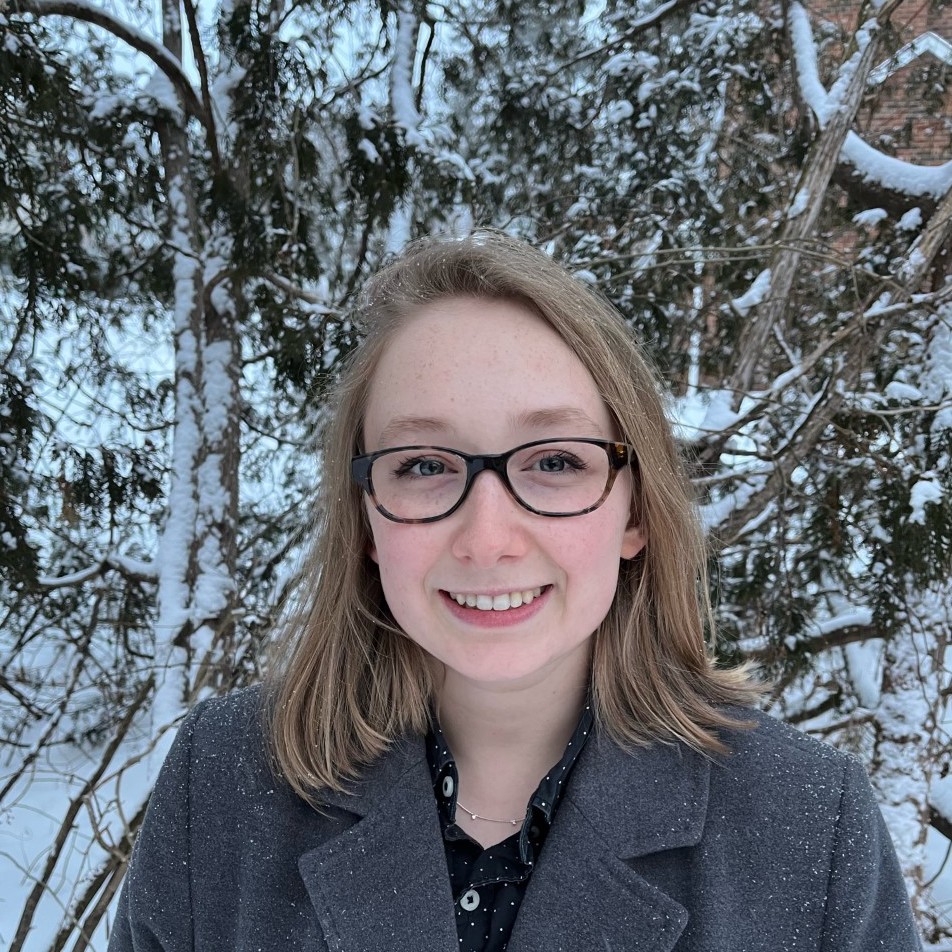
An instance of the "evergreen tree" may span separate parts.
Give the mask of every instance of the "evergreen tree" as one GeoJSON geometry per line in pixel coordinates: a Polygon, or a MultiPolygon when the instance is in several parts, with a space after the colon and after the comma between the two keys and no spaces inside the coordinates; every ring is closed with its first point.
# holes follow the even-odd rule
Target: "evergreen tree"
{"type": "MultiPolygon", "coordinates": [[[[7,767],[0,802],[20,830],[29,791],[54,778],[63,792],[47,833],[4,853],[20,858],[12,949],[98,947],[141,814],[147,780],[188,703],[256,679],[275,606],[287,587],[319,465],[309,443],[336,367],[355,342],[347,314],[362,280],[411,237],[489,224],[529,238],[565,260],[622,308],[671,384],[671,413],[679,421],[718,562],[716,593],[722,653],[757,658],[776,681],[772,710],[865,757],[883,802],[924,927],[937,944],[951,929],[927,891],[923,846],[929,824],[949,836],[952,823],[936,793],[948,755],[946,650],[952,625],[952,295],[947,277],[952,213],[952,173],[890,163],[851,132],[867,103],[867,74],[890,53],[890,2],[832,46],[798,3],[783,11],[745,0],[523,4],[494,0],[435,6],[411,0],[309,4],[224,2],[213,12],[176,0],[115,11],[76,0],[15,0],[0,10],[0,304],[5,328],[0,376],[0,711],[7,767]]],[[[932,95],[945,95],[945,73],[931,78],[932,95]]]]}

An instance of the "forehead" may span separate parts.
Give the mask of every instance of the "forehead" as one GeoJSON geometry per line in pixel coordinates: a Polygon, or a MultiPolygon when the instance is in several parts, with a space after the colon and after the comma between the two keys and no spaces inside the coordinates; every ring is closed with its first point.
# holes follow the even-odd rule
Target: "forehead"
{"type": "Polygon", "coordinates": [[[449,441],[457,448],[498,452],[524,440],[548,435],[613,437],[611,417],[601,398],[593,377],[578,357],[547,322],[523,306],[514,302],[464,298],[435,302],[409,317],[390,339],[373,374],[364,422],[365,441],[368,448],[405,443],[449,441]]]}

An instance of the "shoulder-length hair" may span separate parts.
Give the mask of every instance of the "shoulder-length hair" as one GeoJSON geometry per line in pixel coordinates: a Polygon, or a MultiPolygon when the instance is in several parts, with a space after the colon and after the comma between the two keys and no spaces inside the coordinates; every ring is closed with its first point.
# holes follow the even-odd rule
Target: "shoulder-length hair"
{"type": "Polygon", "coordinates": [[[591,688],[598,725],[627,748],[654,742],[682,742],[699,751],[724,752],[715,729],[738,724],[720,709],[725,705],[750,703],[760,691],[745,668],[718,668],[704,633],[713,629],[707,585],[707,549],[667,416],[659,380],[628,327],[609,303],[544,254],[521,241],[492,232],[478,232],[466,238],[416,242],[368,282],[359,300],[354,322],[363,338],[345,365],[322,435],[323,465],[312,543],[272,656],[265,687],[268,732],[277,769],[303,798],[316,804],[320,789],[340,789],[402,734],[427,730],[434,685],[433,669],[424,651],[400,630],[387,607],[376,566],[369,556],[369,525],[361,490],[351,481],[350,458],[362,450],[361,431],[370,385],[380,358],[394,332],[424,306],[448,298],[480,298],[518,303],[544,319],[575,352],[592,376],[624,442],[634,447],[637,463],[632,481],[632,513],[648,541],[636,558],[622,562],[614,603],[594,636],[591,688]]]}

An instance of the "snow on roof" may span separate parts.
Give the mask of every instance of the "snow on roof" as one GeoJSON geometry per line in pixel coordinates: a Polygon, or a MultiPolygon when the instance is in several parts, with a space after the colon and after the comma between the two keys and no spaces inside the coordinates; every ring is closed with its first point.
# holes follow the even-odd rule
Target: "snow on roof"
{"type": "Polygon", "coordinates": [[[871,85],[881,84],[894,72],[926,53],[930,53],[945,64],[952,66],[952,43],[933,32],[926,32],[901,48],[892,56],[876,67],[871,71],[867,81],[871,85]]]}

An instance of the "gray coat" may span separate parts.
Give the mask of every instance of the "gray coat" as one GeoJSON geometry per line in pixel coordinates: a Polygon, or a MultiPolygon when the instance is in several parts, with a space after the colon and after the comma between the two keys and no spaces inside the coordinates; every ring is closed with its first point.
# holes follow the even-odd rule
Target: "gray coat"
{"type": "MultiPolygon", "coordinates": [[[[672,744],[626,753],[603,736],[592,736],[577,763],[525,896],[509,947],[510,952],[909,952],[921,949],[893,849],[863,770],[854,760],[762,715],[744,712],[758,721],[756,729],[725,734],[733,754],[714,761],[672,744]]],[[[160,776],[125,882],[109,950],[181,952],[326,952],[452,952],[458,948],[453,902],[423,739],[398,742],[349,794],[328,797],[325,816],[311,809],[272,775],[263,752],[255,691],[203,704],[185,721],[160,776]]]]}

